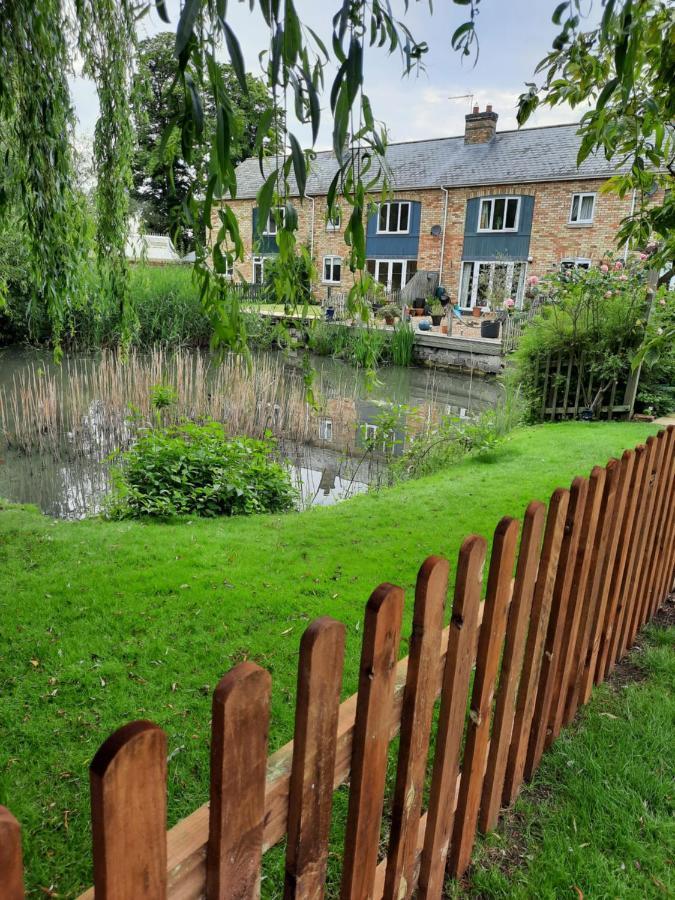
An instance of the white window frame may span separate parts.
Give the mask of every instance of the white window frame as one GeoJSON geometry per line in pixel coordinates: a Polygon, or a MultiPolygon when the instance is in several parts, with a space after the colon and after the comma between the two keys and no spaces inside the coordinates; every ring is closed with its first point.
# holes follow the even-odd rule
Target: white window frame
{"type": "Polygon", "coordinates": [[[265,283],[264,278],[264,268],[265,257],[261,255],[254,255],[253,258],[253,285],[261,285],[265,283]],[[256,278],[256,267],[260,265],[260,272],[261,280],[258,281],[256,278]]]}
{"type": "Polygon", "coordinates": [[[323,257],[322,276],[322,283],[327,284],[341,284],[342,257],[330,254],[323,257]],[[326,268],[327,262],[330,266],[330,278],[326,278],[326,268]],[[336,264],[339,268],[341,277],[335,278],[335,270],[336,264]]]}
{"type": "Polygon", "coordinates": [[[335,232],[340,231],[341,227],[341,214],[340,210],[336,210],[335,216],[328,215],[326,221],[326,232],[335,232]]]}
{"type": "Polygon", "coordinates": [[[477,232],[482,233],[500,234],[503,233],[514,233],[518,231],[521,206],[521,197],[516,195],[500,195],[491,197],[481,197],[478,211],[477,232]],[[504,219],[506,223],[506,213],[508,201],[516,200],[516,213],[513,227],[504,227],[499,229],[495,229],[491,226],[494,220],[495,204],[497,200],[505,200],[504,219]],[[486,228],[481,227],[483,203],[492,203],[489,221],[490,225],[486,228]]]}
{"type": "MultiPolygon", "coordinates": [[[[491,268],[488,284],[488,292],[491,291],[494,277],[495,267],[499,265],[505,265],[507,269],[507,277],[510,282],[512,291],[511,296],[516,300],[516,308],[520,309],[523,305],[528,263],[523,260],[478,260],[462,259],[458,301],[461,305],[464,281],[467,276],[465,272],[465,266],[471,266],[473,278],[470,296],[466,298],[468,303],[460,308],[465,309],[471,309],[476,306],[480,275],[480,266],[487,266],[491,268]],[[514,290],[515,265],[521,265],[521,273],[514,290]]],[[[482,308],[490,309],[489,304],[482,308]]]]}
{"type": "Polygon", "coordinates": [[[566,257],[561,260],[560,267],[561,271],[568,269],[578,269],[576,268],[590,269],[592,265],[592,261],[590,258],[576,257],[566,257]]]}
{"type": "Polygon", "coordinates": [[[333,442],[333,423],[331,418],[325,417],[321,417],[319,420],[319,434],[320,440],[327,442],[333,442]]]}
{"type": "Polygon", "coordinates": [[[277,222],[274,213],[279,213],[280,223],[279,227],[283,227],[285,216],[285,207],[277,207],[276,210],[272,209],[269,212],[265,228],[262,232],[263,236],[276,236],[278,232],[277,222]]]}
{"type": "Polygon", "coordinates": [[[399,200],[393,200],[380,205],[377,212],[377,234],[389,234],[404,235],[410,233],[411,221],[412,205],[411,201],[399,200]],[[398,228],[391,230],[391,211],[393,206],[398,206],[397,221],[397,225],[400,225],[401,217],[401,210],[405,205],[408,209],[407,227],[405,230],[398,228]],[[387,207],[387,229],[385,230],[380,228],[380,216],[383,207],[387,207]]]}
{"type": "Polygon", "coordinates": [[[574,192],[571,199],[569,216],[568,221],[568,225],[577,226],[592,225],[594,220],[597,192],[574,192]],[[592,198],[591,218],[581,219],[578,216],[576,220],[572,219],[575,198],[578,198],[578,214],[580,216],[583,200],[588,197],[592,198]]]}
{"type": "Polygon", "coordinates": [[[418,260],[415,258],[395,258],[369,257],[366,261],[367,268],[369,263],[373,263],[373,272],[371,273],[377,282],[382,284],[387,294],[392,292],[393,288],[393,268],[394,264],[398,263],[402,264],[401,277],[402,282],[400,290],[404,288],[417,271],[417,266],[418,260]],[[387,279],[386,283],[379,280],[379,271],[381,267],[386,268],[387,275],[387,279]],[[409,275],[409,270],[413,262],[415,265],[415,271],[413,275],[409,275]]]}

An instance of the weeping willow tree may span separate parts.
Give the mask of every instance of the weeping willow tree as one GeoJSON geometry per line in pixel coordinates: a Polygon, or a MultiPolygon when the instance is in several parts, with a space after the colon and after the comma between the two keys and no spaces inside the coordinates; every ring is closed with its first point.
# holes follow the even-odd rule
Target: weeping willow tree
{"type": "Polygon", "coordinates": [[[139,8],[112,0],[77,0],[75,7],[64,0],[14,0],[2,4],[2,26],[0,30],[0,118],[4,147],[4,169],[0,178],[0,212],[4,217],[12,207],[28,240],[32,265],[35,304],[43,306],[48,313],[57,358],[70,311],[83,302],[96,302],[96,297],[86,297],[85,262],[90,249],[84,199],[76,186],[73,151],[74,115],[68,83],[76,50],[80,52],[84,71],[96,81],[101,109],[95,139],[96,199],[96,238],[99,265],[107,295],[121,305],[124,339],[130,335],[131,317],[128,305],[128,273],[124,254],[128,214],[129,161],[133,142],[129,111],[129,82],[135,39],[134,21],[139,8]]]}
{"type": "MultiPolygon", "coordinates": [[[[97,240],[99,264],[110,294],[120,305],[126,338],[134,327],[124,255],[132,141],[129,95],[135,55],[135,22],[152,5],[149,0],[2,0],[3,21],[0,33],[0,119],[6,139],[7,172],[0,202],[18,201],[22,224],[30,238],[39,300],[47,308],[58,347],[69,307],[81,292],[82,214],[73,184],[73,165],[69,142],[74,120],[67,82],[75,47],[98,89],[101,111],[95,139],[97,240]]],[[[415,38],[403,20],[411,5],[431,6],[431,0],[400,0],[403,19],[394,15],[389,0],[335,0],[330,49],[299,17],[294,0],[246,0],[251,16],[258,18],[263,72],[274,102],[259,122],[256,149],[264,181],[257,195],[260,222],[276,218],[279,255],[274,284],[291,309],[307,302],[300,273],[312,264],[297,266],[297,256],[308,253],[299,245],[297,202],[303,202],[324,107],[330,116],[337,169],[328,193],[326,214],[335,214],[338,202],[346,220],[347,263],[355,278],[347,302],[351,314],[368,319],[366,297],[372,286],[365,268],[365,222],[373,200],[386,195],[391,185],[385,157],[386,129],[377,121],[364,86],[365,56],[399,54],[404,76],[423,68],[428,46],[415,38]],[[274,121],[285,121],[286,150],[269,156],[264,139],[274,121]],[[290,114],[299,125],[311,127],[311,147],[303,148],[290,114]],[[337,70],[328,84],[329,64],[337,70]]],[[[561,27],[552,52],[539,67],[549,74],[543,85],[532,84],[519,103],[523,122],[539,102],[594,103],[596,114],[581,119],[582,155],[598,151],[634,159],[632,172],[613,186],[620,192],[635,189],[640,202],[632,220],[618,237],[643,243],[650,232],[663,234],[672,218],[674,192],[666,190],[662,204],[649,198],[653,180],[644,173],[664,166],[666,183],[672,175],[675,25],[669,0],[601,0],[602,27],[583,31],[582,0],[555,3],[552,19],[561,27]]],[[[237,122],[218,63],[226,53],[245,93],[247,89],[245,61],[229,16],[227,0],[182,0],[176,26],[174,87],[182,101],[160,144],[164,158],[188,165],[210,139],[207,188],[188,192],[175,228],[188,227],[197,238],[195,274],[204,308],[212,323],[214,344],[246,351],[247,336],[240,304],[224,275],[234,260],[243,258],[243,246],[231,200],[237,197],[232,151],[237,122]],[[207,98],[216,115],[216,133],[210,138],[203,125],[207,98]]],[[[463,17],[449,41],[461,56],[477,58],[476,19],[482,0],[453,0],[463,17]]],[[[159,17],[170,23],[165,0],[154,0],[159,17]]]]}

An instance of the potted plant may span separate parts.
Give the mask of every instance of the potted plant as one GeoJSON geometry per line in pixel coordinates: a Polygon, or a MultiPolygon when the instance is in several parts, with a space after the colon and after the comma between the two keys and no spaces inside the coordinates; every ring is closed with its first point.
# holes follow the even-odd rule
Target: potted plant
{"type": "Polygon", "coordinates": [[[433,326],[440,326],[442,320],[445,315],[445,309],[439,300],[434,300],[430,307],[430,313],[433,326]]]}
{"type": "Polygon", "coordinates": [[[387,325],[393,325],[396,318],[400,318],[401,312],[400,308],[395,303],[389,303],[377,310],[376,316],[384,319],[387,325]]]}

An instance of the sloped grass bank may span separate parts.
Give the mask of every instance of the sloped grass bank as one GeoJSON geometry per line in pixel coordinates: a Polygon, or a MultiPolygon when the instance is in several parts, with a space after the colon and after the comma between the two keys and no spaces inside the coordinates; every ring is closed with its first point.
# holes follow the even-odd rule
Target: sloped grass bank
{"type": "Polygon", "coordinates": [[[400,584],[406,589],[408,628],[413,587],[418,566],[430,552],[446,555],[454,566],[461,539],[473,531],[489,536],[502,514],[521,516],[529,499],[547,499],[552,489],[643,440],[653,427],[616,423],[596,424],[570,423],[517,430],[497,451],[484,458],[469,458],[438,474],[328,508],[287,515],[158,524],[52,521],[27,508],[8,507],[0,512],[0,802],[10,807],[23,824],[29,889],[38,897],[43,887],[70,898],[90,882],[87,766],[99,745],[116,727],[133,718],[151,718],[167,731],[169,742],[169,813],[171,825],[206,799],[208,790],[208,738],[211,690],[225,671],[244,658],[269,668],[273,677],[271,751],[291,737],[298,643],[305,626],[317,615],[331,614],[348,625],[344,696],[355,690],[363,609],[370,591],[383,580],[400,584]]]}

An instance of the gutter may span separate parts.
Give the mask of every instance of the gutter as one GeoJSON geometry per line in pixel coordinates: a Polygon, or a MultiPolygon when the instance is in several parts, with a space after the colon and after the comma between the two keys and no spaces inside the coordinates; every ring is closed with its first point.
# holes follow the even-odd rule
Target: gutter
{"type": "Polygon", "coordinates": [[[445,243],[449,194],[449,190],[442,186],[441,187],[441,191],[443,191],[445,195],[444,211],[442,227],[442,235],[441,250],[439,268],[439,288],[442,284],[442,280],[444,257],[445,243]]]}

